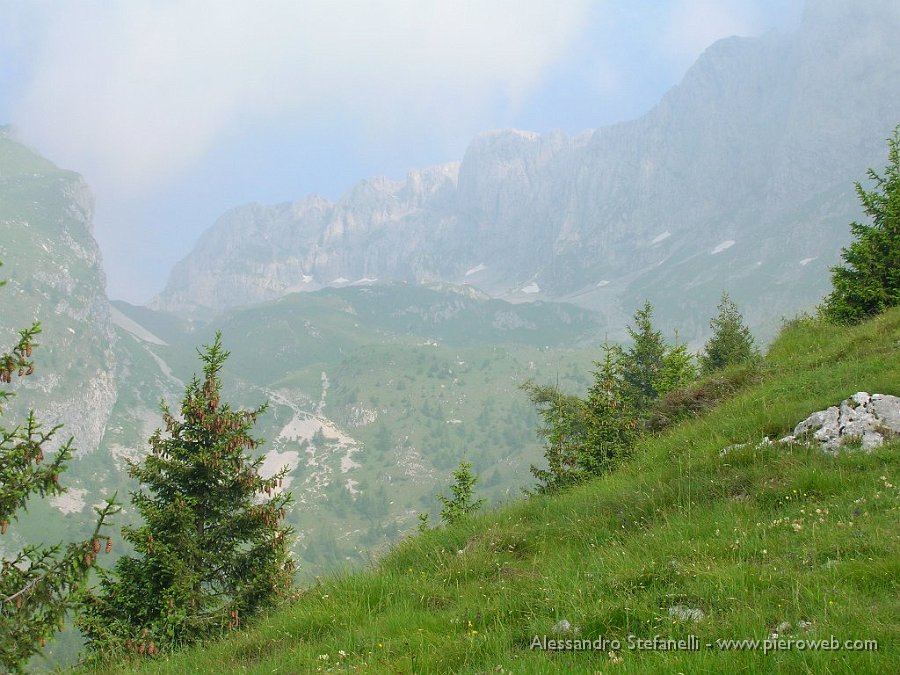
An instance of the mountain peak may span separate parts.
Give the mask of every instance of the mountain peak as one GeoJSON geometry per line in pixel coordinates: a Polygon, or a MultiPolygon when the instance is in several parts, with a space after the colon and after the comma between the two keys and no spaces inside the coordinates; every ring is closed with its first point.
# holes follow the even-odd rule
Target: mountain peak
{"type": "MultiPolygon", "coordinates": [[[[669,328],[691,313],[698,292],[715,299],[723,288],[735,291],[750,321],[775,327],[778,316],[815,303],[825,290],[828,266],[835,263],[848,237],[847,223],[860,215],[852,184],[884,161],[884,140],[900,119],[900,99],[883,93],[900,91],[900,70],[892,41],[900,31],[900,5],[884,0],[864,4],[832,1],[811,3],[798,30],[792,34],[770,33],[758,38],[729,38],[713,44],[657,106],[638,119],[571,138],[559,132],[541,134],[514,129],[486,131],[472,140],[461,162],[409,172],[404,183],[383,179],[363,181],[332,205],[317,201],[315,209],[285,213],[272,206],[248,220],[233,219],[226,228],[216,225],[217,244],[204,240],[176,268],[158,302],[174,311],[200,306],[215,309],[279,296],[309,277],[320,287],[338,279],[373,278],[416,282],[477,280],[480,289],[496,297],[520,298],[521,287],[539,288],[542,299],[566,299],[606,313],[613,322],[624,323],[631,308],[648,299],[660,308],[660,324],[669,328]],[[259,232],[261,243],[246,247],[247,231],[259,232]],[[478,276],[467,279],[467,271],[478,268],[478,276]]],[[[688,340],[701,333],[706,321],[694,316],[688,340]]]]}

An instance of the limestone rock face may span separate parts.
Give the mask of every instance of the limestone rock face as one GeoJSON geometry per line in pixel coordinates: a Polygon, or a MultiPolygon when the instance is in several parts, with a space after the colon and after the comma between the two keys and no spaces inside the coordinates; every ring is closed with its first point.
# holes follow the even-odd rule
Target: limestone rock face
{"type": "Polygon", "coordinates": [[[0,342],[6,350],[14,343],[16,331],[39,321],[42,329],[34,356],[36,367],[34,376],[17,380],[10,389],[17,395],[9,403],[8,420],[22,420],[31,408],[45,428],[63,424],[57,438],[61,444],[71,435],[78,454],[87,454],[98,447],[116,398],[115,335],[112,328],[99,247],[92,235],[93,196],[81,176],[61,169],[11,138],[8,130],[0,129],[0,259],[3,263],[2,276],[9,283],[0,290],[0,342]]]}
{"type": "Polygon", "coordinates": [[[884,94],[900,90],[900,65],[894,45],[900,30],[900,11],[894,1],[815,1],[795,33],[724,39],[710,47],[659,104],[639,119],[571,137],[506,130],[483,134],[471,142],[462,161],[410,172],[404,181],[364,180],[334,203],[313,195],[288,204],[241,206],[223,215],[173,271],[154,307],[185,313],[209,311],[275,298],[289,292],[377,280],[467,283],[506,299],[564,298],[605,313],[615,331],[646,298],[654,304],[661,327],[676,327],[687,341],[702,336],[721,289],[730,289],[750,325],[777,328],[779,318],[816,303],[827,290],[829,266],[838,263],[840,247],[849,241],[848,223],[861,215],[852,183],[885,164],[887,136],[900,118],[900,97],[884,94]]]}
{"type": "Polygon", "coordinates": [[[900,436],[900,397],[882,394],[869,395],[865,392],[858,392],[841,403],[839,407],[831,407],[824,411],[815,412],[796,426],[792,435],[781,440],[791,442],[811,438],[826,452],[836,453],[844,446],[857,444],[864,450],[870,450],[881,446],[887,437],[900,436]]]}

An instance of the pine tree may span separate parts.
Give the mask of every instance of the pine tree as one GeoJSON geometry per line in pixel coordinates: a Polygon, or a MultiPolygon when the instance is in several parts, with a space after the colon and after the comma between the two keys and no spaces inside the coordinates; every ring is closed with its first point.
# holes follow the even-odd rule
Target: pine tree
{"type": "MultiPolygon", "coordinates": [[[[0,563],[0,670],[20,672],[29,658],[40,651],[43,644],[62,628],[66,614],[78,606],[78,597],[85,584],[101,547],[108,551],[111,541],[103,533],[109,517],[118,511],[114,498],[100,508],[95,508],[98,518],[92,536],[86,540],[66,545],[28,545],[0,563]]],[[[51,455],[51,448],[60,425],[44,431],[32,410],[23,424],[8,428],[0,425],[0,535],[7,535],[10,524],[32,495],[43,497],[62,494],[66,489],[58,482],[74,452],[71,438],[51,455]]],[[[41,326],[35,322],[30,328],[19,331],[19,340],[11,351],[0,354],[0,383],[11,384],[14,376],[26,377],[34,373],[35,365],[31,358],[41,326]]],[[[15,395],[11,391],[0,390],[0,405],[15,395]]]]}
{"type": "Polygon", "coordinates": [[[631,453],[639,433],[639,421],[637,412],[627,394],[623,380],[623,362],[625,358],[620,348],[606,344],[604,348],[604,360],[595,363],[594,382],[589,390],[586,403],[587,417],[585,443],[579,454],[579,465],[586,474],[597,475],[610,471],[625,457],[631,453]]]}
{"type": "Polygon", "coordinates": [[[187,386],[178,419],[163,402],[161,407],[165,433],[158,429],[149,440],[151,451],[142,463],[131,463],[129,473],[145,488],[132,493],[132,502],[144,524],[123,529],[124,538],[134,547],[135,555],[121,557],[112,574],[103,574],[98,591],[87,597],[85,610],[78,622],[94,658],[121,651],[152,655],[161,650],[207,638],[241,626],[242,622],[283,599],[291,587],[293,564],[287,549],[291,530],[282,523],[291,497],[279,491],[287,466],[270,478],[259,476],[262,457],[254,459],[246,453],[263,442],[249,435],[265,405],[253,410],[235,410],[221,400],[220,372],[228,355],[217,332],[214,343],[198,352],[203,363],[203,381],[195,376],[187,386]]]}
{"type": "Polygon", "coordinates": [[[546,469],[531,465],[530,470],[532,474],[539,483],[536,489],[539,493],[550,492],[561,489],[578,482],[584,478],[584,473],[579,464],[579,457],[584,446],[587,426],[587,410],[584,402],[580,397],[562,393],[557,385],[539,385],[530,380],[521,385],[537,409],[543,421],[543,425],[538,429],[538,433],[544,440],[544,456],[548,465],[546,469]]]}
{"type": "Polygon", "coordinates": [[[660,397],[672,391],[686,386],[697,378],[697,368],[694,357],[687,349],[687,345],[678,342],[678,336],[676,332],[674,346],[668,347],[664,356],[662,367],[654,383],[654,387],[660,397]]]}
{"type": "Polygon", "coordinates": [[[622,362],[622,377],[627,393],[636,409],[640,411],[646,411],[660,395],[657,386],[664,363],[666,352],[666,345],[660,331],[654,330],[652,322],[653,306],[647,301],[643,307],[634,313],[634,327],[628,326],[627,330],[632,340],[632,345],[625,353],[625,357],[622,362]]]}
{"type": "Polygon", "coordinates": [[[460,522],[479,510],[484,503],[484,499],[474,500],[474,487],[478,480],[478,476],[472,473],[472,464],[463,460],[452,474],[454,481],[450,487],[452,497],[438,495],[438,499],[443,505],[440,515],[443,522],[450,525],[460,522]]]}
{"type": "Polygon", "coordinates": [[[704,353],[699,356],[702,374],[707,374],[729,366],[755,361],[760,356],[749,328],[744,325],[742,317],[736,306],[727,293],[723,292],[716,317],[711,320],[710,325],[713,334],[705,345],[704,353]]]}
{"type": "Polygon", "coordinates": [[[823,315],[832,322],[852,324],[892,307],[900,305],[900,124],[888,140],[889,162],[882,177],[870,168],[867,175],[875,184],[875,189],[866,192],[860,183],[855,184],[857,194],[865,212],[872,220],[871,224],[852,222],[849,227],[856,240],[842,250],[842,258],[846,264],[832,268],[832,291],[826,298],[821,309],[823,315]]]}

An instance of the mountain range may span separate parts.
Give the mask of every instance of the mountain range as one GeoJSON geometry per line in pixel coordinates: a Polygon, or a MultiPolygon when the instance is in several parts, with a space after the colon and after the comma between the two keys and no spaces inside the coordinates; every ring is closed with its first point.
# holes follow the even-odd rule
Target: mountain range
{"type": "Polygon", "coordinates": [[[0,276],[10,282],[0,292],[2,345],[12,344],[16,330],[41,320],[36,377],[19,382],[3,424],[33,408],[45,425],[63,424],[79,451],[64,479],[69,494],[33,505],[3,543],[12,548],[39,536],[51,541],[81,536],[92,516],[90,506],[115,491],[132,491],[126,460],[143,457],[149,436],[159,424],[159,400],[175,403],[198,366],[195,350],[221,328],[231,356],[225,372],[226,396],[237,405],[271,404],[258,429],[269,472],[288,464],[288,486],[297,501],[288,518],[300,535],[294,549],[304,576],[359,562],[415,526],[417,512],[438,510],[436,498],[461,458],[470,459],[482,479],[478,489],[493,502],[506,500],[532,482],[527,467],[541,458],[536,415],[519,385],[531,378],[583,393],[603,338],[620,339],[633,310],[649,298],[660,326],[695,345],[703,341],[721,290],[730,291],[759,339],[773,334],[781,317],[812,309],[828,288],[828,271],[849,239],[848,223],[861,215],[853,184],[885,163],[885,139],[900,118],[900,67],[894,43],[900,31],[900,6],[884,1],[857,4],[828,0],[810,4],[796,33],[721,40],[707,50],[679,84],[641,119],[573,136],[505,130],[486,133],[473,140],[461,161],[410,171],[405,180],[374,179],[361,182],[335,203],[313,195],[286,204],[239,206],[225,213],[173,270],[166,288],[146,308],[109,300],[92,222],[93,198],[80,175],[57,167],[0,130],[0,276]]]}
{"type": "Polygon", "coordinates": [[[712,45],[661,102],[639,119],[573,136],[505,130],[486,133],[473,140],[461,161],[410,171],[405,180],[363,180],[334,203],[313,194],[285,204],[236,206],[222,216],[175,267],[164,290],[150,305],[170,312],[209,315],[226,308],[277,298],[291,292],[391,280],[470,284],[495,297],[518,302],[539,298],[570,301],[600,312],[616,336],[635,306],[650,298],[664,325],[695,341],[705,332],[709,305],[726,289],[740,302],[750,323],[770,336],[780,317],[814,305],[827,288],[827,271],[849,239],[847,224],[860,214],[852,183],[884,163],[885,140],[900,118],[900,62],[894,57],[900,12],[895,2],[851,3],[829,0],[809,3],[797,32],[728,38],[712,45]]]}

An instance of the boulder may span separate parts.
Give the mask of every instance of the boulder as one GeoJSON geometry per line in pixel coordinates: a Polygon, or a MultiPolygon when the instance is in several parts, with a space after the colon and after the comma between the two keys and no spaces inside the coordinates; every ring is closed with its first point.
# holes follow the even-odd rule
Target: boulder
{"type": "Polygon", "coordinates": [[[889,395],[876,394],[871,397],[867,407],[881,423],[882,427],[892,433],[900,435],[900,397],[889,395]]]}
{"type": "Polygon", "coordinates": [[[900,435],[900,397],[883,394],[870,394],[862,391],[856,393],[836,406],[832,406],[824,410],[814,412],[795,426],[792,434],[782,441],[794,442],[811,441],[827,452],[836,453],[847,444],[859,445],[864,452],[882,446],[886,439],[894,435],[900,435]]]}

